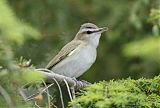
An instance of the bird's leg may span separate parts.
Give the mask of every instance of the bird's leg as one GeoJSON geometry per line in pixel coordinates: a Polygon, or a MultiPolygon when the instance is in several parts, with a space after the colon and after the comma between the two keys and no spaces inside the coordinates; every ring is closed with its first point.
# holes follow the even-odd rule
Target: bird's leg
{"type": "MultiPolygon", "coordinates": [[[[81,87],[83,87],[85,85],[90,85],[91,83],[87,81],[83,80],[77,81],[78,80],[74,77],[75,78],[71,78],[75,81],[75,84],[71,86],[70,87],[71,92],[73,100],[76,98],[75,93],[75,88],[77,84],[77,82],[79,82],[81,87]]],[[[77,88],[76,87],[76,89],[77,89],[77,88]]]]}
{"type": "Polygon", "coordinates": [[[88,85],[92,83],[89,82],[84,80],[80,80],[81,82],[88,85]]]}

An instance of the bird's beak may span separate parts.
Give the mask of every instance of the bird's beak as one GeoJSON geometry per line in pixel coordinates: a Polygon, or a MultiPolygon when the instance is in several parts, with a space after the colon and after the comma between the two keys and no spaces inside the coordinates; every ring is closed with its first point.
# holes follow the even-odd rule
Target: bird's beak
{"type": "Polygon", "coordinates": [[[99,32],[104,33],[102,32],[108,31],[108,28],[106,27],[101,27],[103,28],[99,28],[99,32]]]}
{"type": "Polygon", "coordinates": [[[107,27],[103,27],[101,28],[96,29],[92,32],[102,33],[109,30],[108,29],[107,27]]]}

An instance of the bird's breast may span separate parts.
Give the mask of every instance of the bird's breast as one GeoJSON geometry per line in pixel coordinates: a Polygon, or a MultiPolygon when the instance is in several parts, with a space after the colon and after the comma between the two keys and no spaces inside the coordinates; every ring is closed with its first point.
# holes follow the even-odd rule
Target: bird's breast
{"type": "Polygon", "coordinates": [[[53,69],[54,72],[70,77],[75,77],[75,78],[80,76],[91,67],[91,65],[95,62],[96,58],[96,48],[94,48],[90,46],[80,46],[80,47],[72,51],[68,56],[68,57],[61,62],[56,65],[53,69]]]}
{"type": "Polygon", "coordinates": [[[89,64],[95,63],[94,62],[96,58],[96,49],[89,46],[85,46],[87,47],[82,47],[82,49],[83,50],[79,51],[81,57],[79,58],[83,59],[83,61],[89,64]]]}

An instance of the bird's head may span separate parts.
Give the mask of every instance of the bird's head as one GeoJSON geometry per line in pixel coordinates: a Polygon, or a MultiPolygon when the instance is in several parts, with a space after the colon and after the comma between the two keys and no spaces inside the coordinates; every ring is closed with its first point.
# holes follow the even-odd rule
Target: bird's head
{"type": "Polygon", "coordinates": [[[93,45],[98,46],[100,36],[102,35],[100,34],[108,30],[108,29],[109,28],[105,27],[100,28],[95,25],[96,24],[89,23],[85,23],[81,25],[80,29],[77,34],[75,38],[77,40],[81,40],[87,42],[91,44],[95,44],[93,45]]]}

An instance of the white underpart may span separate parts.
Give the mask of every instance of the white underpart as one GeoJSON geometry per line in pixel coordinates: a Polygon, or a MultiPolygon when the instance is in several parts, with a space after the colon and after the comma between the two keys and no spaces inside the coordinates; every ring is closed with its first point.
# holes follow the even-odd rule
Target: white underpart
{"type": "Polygon", "coordinates": [[[80,76],[89,69],[94,62],[95,62],[97,53],[96,50],[97,47],[99,43],[100,34],[96,34],[91,37],[90,37],[89,41],[86,43],[84,42],[80,45],[74,50],[68,54],[68,57],[67,57],[59,63],[52,68],[53,72],[66,76],[74,78],[72,77],[75,77],[76,78],[80,76]]]}
{"type": "Polygon", "coordinates": [[[53,72],[73,78],[74,77],[76,78],[80,76],[91,67],[91,65],[95,62],[96,58],[96,49],[90,46],[86,46],[83,48],[79,47],[70,53],[67,58],[62,61],[55,66],[54,66],[52,70],[53,70],[53,72]]]}

